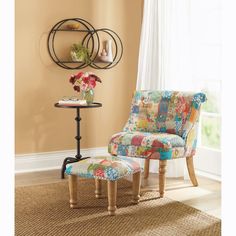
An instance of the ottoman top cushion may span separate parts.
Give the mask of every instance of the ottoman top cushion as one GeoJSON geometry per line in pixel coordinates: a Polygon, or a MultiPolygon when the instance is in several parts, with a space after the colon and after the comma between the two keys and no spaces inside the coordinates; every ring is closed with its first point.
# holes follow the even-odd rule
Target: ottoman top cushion
{"type": "Polygon", "coordinates": [[[132,158],[121,157],[111,156],[96,156],[98,157],[93,157],[82,160],[78,162],[67,164],[65,173],[68,175],[76,175],[85,178],[95,178],[114,181],[119,179],[125,176],[141,171],[140,164],[132,159],[132,158]]]}

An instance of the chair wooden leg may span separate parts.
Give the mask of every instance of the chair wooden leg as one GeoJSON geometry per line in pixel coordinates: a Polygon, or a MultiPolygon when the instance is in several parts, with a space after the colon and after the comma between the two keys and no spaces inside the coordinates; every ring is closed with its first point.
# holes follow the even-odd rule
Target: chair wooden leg
{"type": "Polygon", "coordinates": [[[100,179],[95,179],[95,197],[97,198],[101,198],[102,194],[102,180],[100,179]]]}
{"type": "Polygon", "coordinates": [[[77,204],[77,176],[75,175],[69,175],[68,178],[69,183],[69,187],[70,201],[69,200],[70,204],[71,209],[72,208],[76,208],[77,204]]]}
{"type": "Polygon", "coordinates": [[[141,172],[137,172],[133,174],[133,198],[132,202],[136,204],[139,202],[140,197],[140,193],[141,177],[141,172]]]}
{"type": "Polygon", "coordinates": [[[115,214],[115,212],[117,208],[116,206],[117,190],[117,181],[109,181],[108,179],[107,183],[108,189],[108,212],[110,216],[116,215],[115,214]]]}
{"type": "Polygon", "coordinates": [[[198,186],[198,184],[195,174],[193,162],[193,156],[190,156],[186,158],[187,167],[190,179],[193,185],[194,186],[198,186]]]}
{"type": "Polygon", "coordinates": [[[144,170],[144,179],[147,179],[149,177],[149,173],[150,159],[145,159],[144,170]]]}
{"type": "Polygon", "coordinates": [[[159,189],[160,197],[162,198],[164,196],[165,184],[165,176],[166,168],[167,160],[159,160],[159,189]]]}

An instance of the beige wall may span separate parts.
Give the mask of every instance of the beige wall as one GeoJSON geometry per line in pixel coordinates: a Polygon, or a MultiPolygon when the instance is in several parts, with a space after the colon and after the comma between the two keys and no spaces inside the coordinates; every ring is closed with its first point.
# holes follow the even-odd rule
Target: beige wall
{"type": "Polygon", "coordinates": [[[83,18],[90,22],[95,28],[99,28],[106,27],[112,29],[119,34],[123,42],[124,48],[124,53],[121,62],[114,68],[107,70],[93,70],[87,67],[84,71],[93,71],[102,78],[102,83],[95,88],[95,100],[103,104],[103,108],[93,109],[88,109],[81,111],[81,134],[82,138],[81,143],[81,148],[98,147],[106,146],[112,134],[121,130],[125,123],[128,117],[132,93],[135,88],[137,72],[138,53],[141,23],[141,16],[142,0],[71,0],[67,1],[57,0],[16,0],[15,10],[16,12],[16,33],[15,37],[16,41],[15,50],[16,75],[15,90],[15,124],[16,154],[43,152],[72,149],[76,148],[74,138],[76,134],[75,111],[74,109],[60,109],[54,107],[54,103],[64,95],[76,95],[68,81],[69,75],[78,71],[67,70],[60,68],[50,60],[46,48],[46,40],[48,32],[54,24],[63,19],[77,17],[83,18]]]}

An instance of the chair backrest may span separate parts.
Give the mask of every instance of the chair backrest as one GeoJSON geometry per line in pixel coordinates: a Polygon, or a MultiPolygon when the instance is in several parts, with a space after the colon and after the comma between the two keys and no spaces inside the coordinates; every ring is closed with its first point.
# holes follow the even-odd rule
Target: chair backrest
{"type": "Polygon", "coordinates": [[[201,104],[206,100],[206,95],[200,92],[198,93],[191,92],[169,91],[160,91],[143,90],[139,91],[135,91],[133,96],[130,114],[129,118],[124,128],[124,131],[131,131],[154,132],[162,132],[176,134],[184,138],[185,139],[189,131],[198,120],[199,118],[201,104]]]}

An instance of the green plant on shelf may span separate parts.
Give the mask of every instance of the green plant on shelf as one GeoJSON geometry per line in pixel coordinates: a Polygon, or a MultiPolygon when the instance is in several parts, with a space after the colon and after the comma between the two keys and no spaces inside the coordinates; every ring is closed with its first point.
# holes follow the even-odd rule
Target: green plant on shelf
{"type": "Polygon", "coordinates": [[[73,44],[71,48],[71,53],[70,51],[71,59],[74,61],[79,62],[83,62],[87,64],[90,64],[91,62],[90,56],[90,52],[88,48],[82,45],[82,43],[76,43],[78,44],[73,44]]]}

